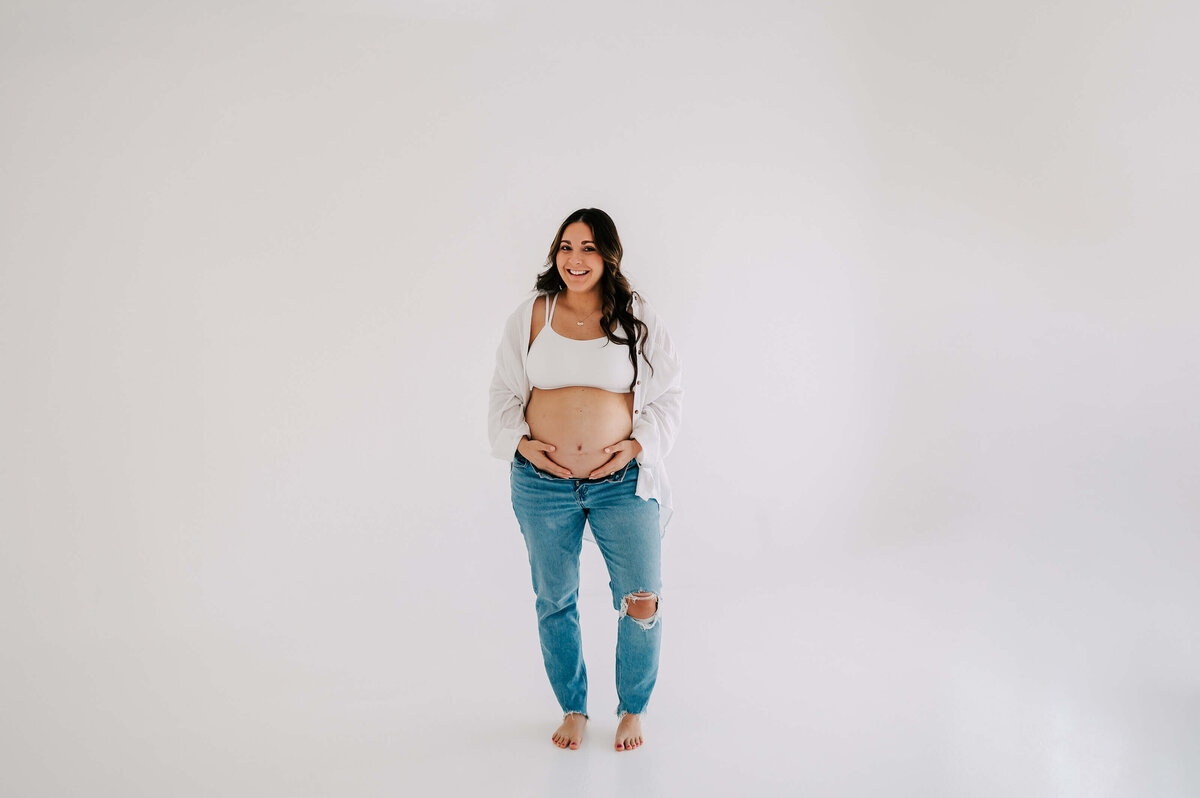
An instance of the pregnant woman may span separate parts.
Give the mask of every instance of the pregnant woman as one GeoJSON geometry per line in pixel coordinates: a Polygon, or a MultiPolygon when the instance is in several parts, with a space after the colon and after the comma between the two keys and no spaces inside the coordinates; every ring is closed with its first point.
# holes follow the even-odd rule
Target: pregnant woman
{"type": "Polygon", "coordinates": [[[606,561],[618,627],[616,653],[617,727],[615,750],[632,751],[643,743],[640,721],[657,678],[661,632],[660,539],[672,509],[664,459],[676,438],[681,412],[680,364],[667,330],[649,305],[631,287],[620,269],[623,251],[613,220],[600,209],[579,209],[561,223],[535,291],[508,317],[490,390],[489,433],[493,455],[510,462],[512,503],[529,555],[543,662],[564,719],[551,738],[561,748],[578,749],[587,719],[587,682],[577,608],[580,556],[585,525],[606,561]]]}

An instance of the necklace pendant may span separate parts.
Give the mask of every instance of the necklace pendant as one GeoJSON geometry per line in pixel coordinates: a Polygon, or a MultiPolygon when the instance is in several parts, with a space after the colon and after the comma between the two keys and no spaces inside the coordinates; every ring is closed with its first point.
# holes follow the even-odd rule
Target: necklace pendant
{"type": "Polygon", "coordinates": [[[578,321],[577,324],[577,326],[584,326],[584,322],[582,321],[578,321]]]}

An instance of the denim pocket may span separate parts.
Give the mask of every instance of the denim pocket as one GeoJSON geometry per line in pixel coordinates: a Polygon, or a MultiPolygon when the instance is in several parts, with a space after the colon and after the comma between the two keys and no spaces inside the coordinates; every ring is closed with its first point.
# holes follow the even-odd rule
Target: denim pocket
{"type": "Polygon", "coordinates": [[[518,453],[516,453],[511,464],[513,468],[519,468],[523,469],[531,466],[528,460],[518,453]]]}

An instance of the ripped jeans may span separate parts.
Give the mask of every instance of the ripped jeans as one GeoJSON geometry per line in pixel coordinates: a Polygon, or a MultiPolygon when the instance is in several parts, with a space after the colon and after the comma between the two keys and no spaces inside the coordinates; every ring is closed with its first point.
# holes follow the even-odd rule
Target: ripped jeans
{"type": "Polygon", "coordinates": [[[547,676],[565,716],[574,712],[587,716],[587,683],[577,607],[583,529],[586,521],[607,565],[615,610],[619,610],[616,655],[617,716],[644,712],[657,678],[661,633],[660,613],[661,557],[658,502],[635,496],[639,468],[635,460],[609,477],[598,479],[566,479],[542,472],[517,452],[510,466],[512,503],[529,554],[540,642],[547,676]],[[656,609],[651,617],[642,620],[627,614],[628,602],[638,593],[654,594],[637,604],[654,599],[656,609]]]}

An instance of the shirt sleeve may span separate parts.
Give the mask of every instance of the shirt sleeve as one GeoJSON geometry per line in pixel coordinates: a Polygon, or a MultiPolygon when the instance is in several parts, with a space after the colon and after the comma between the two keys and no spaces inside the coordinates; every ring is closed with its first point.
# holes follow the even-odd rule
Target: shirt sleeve
{"type": "Polygon", "coordinates": [[[682,398],[681,363],[673,342],[665,326],[653,311],[643,303],[643,318],[648,328],[647,340],[643,344],[643,356],[650,361],[650,368],[640,365],[648,374],[643,404],[635,419],[631,436],[641,444],[642,450],[636,459],[640,465],[656,465],[667,456],[674,444],[682,419],[682,398]]]}
{"type": "Polygon", "coordinates": [[[488,429],[492,455],[500,459],[511,460],[521,438],[529,433],[529,427],[525,420],[524,411],[527,395],[522,358],[521,346],[529,331],[521,331],[523,315],[520,308],[510,316],[506,323],[504,333],[496,352],[496,362],[490,387],[488,429]]]}

